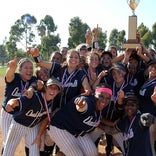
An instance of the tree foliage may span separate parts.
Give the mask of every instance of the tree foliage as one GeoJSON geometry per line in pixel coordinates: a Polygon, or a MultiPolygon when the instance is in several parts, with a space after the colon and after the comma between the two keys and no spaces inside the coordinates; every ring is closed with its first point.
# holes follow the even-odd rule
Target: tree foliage
{"type": "Polygon", "coordinates": [[[126,41],[125,36],[125,30],[119,31],[117,29],[113,29],[110,34],[109,39],[109,46],[116,46],[118,50],[120,50],[122,46],[122,44],[126,41]]]}
{"type": "Polygon", "coordinates": [[[68,44],[69,48],[74,48],[78,45],[82,43],[83,43],[87,42],[85,40],[85,36],[86,32],[89,27],[86,23],[83,23],[81,19],[79,17],[75,17],[71,19],[69,25],[69,35],[70,37],[68,39],[68,44]]]}
{"type": "Polygon", "coordinates": [[[152,43],[155,50],[156,48],[156,22],[155,22],[152,27],[152,43]]]}
{"type": "Polygon", "coordinates": [[[152,42],[152,34],[148,27],[147,27],[142,23],[141,23],[138,28],[138,32],[140,33],[141,38],[141,42],[144,43],[145,47],[147,48],[151,46],[152,42]]]}
{"type": "MultiPolygon", "coordinates": [[[[57,28],[53,19],[50,15],[46,15],[43,19],[41,19],[38,25],[36,19],[33,15],[29,14],[25,14],[15,21],[15,23],[11,26],[9,34],[10,33],[9,39],[5,41],[4,45],[0,46],[0,58],[5,58],[4,54],[7,54],[8,58],[13,58],[16,54],[20,57],[27,55],[23,52],[25,51],[27,47],[31,46],[32,47],[38,47],[42,56],[46,59],[48,59],[52,52],[60,49],[61,40],[59,34],[56,34],[57,28]],[[25,50],[17,48],[19,45],[23,45],[24,49],[25,50]],[[35,42],[36,40],[39,41],[37,44],[35,42]]],[[[74,48],[78,45],[86,42],[85,36],[87,29],[91,29],[87,23],[82,22],[82,20],[78,17],[74,17],[70,20],[69,25],[69,33],[68,44],[69,48],[74,48]]],[[[99,26],[98,40],[99,46],[105,49],[107,44],[107,42],[109,42],[109,46],[113,46],[112,45],[116,46],[119,51],[122,46],[122,44],[126,41],[125,36],[126,33],[125,30],[120,31],[117,29],[113,29],[111,32],[109,38],[107,35],[107,31],[103,32],[101,28],[99,26]]],[[[153,46],[156,50],[156,22],[155,22],[152,27],[152,28],[151,32],[148,27],[147,27],[142,23],[138,26],[138,30],[140,34],[141,38],[141,42],[145,45],[147,49],[152,47],[153,46]]]]}
{"type": "Polygon", "coordinates": [[[59,38],[59,34],[54,34],[57,29],[57,27],[54,22],[52,17],[48,15],[46,15],[44,19],[41,19],[40,23],[37,27],[38,33],[41,37],[41,40],[40,51],[42,55],[45,59],[48,59],[52,52],[58,50],[59,50],[59,45],[61,41],[60,36],[59,38]]]}
{"type": "Polygon", "coordinates": [[[106,31],[104,32],[103,33],[102,28],[99,27],[98,30],[98,43],[100,48],[101,46],[104,50],[106,48],[107,42],[107,32],[106,31]]]}

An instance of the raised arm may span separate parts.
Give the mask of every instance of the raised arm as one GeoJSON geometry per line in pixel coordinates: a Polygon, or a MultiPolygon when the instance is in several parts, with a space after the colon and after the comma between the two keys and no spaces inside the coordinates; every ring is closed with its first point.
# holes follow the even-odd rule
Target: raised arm
{"type": "Polygon", "coordinates": [[[36,63],[37,66],[43,67],[49,70],[52,68],[53,63],[51,62],[43,61],[39,53],[39,50],[36,48],[28,48],[27,53],[28,55],[32,55],[33,58],[36,63]]]}
{"type": "Polygon", "coordinates": [[[14,74],[16,70],[17,66],[17,58],[15,55],[14,59],[8,62],[8,67],[6,71],[6,75],[5,75],[7,83],[8,82],[12,82],[14,79],[15,75],[14,74]]]}

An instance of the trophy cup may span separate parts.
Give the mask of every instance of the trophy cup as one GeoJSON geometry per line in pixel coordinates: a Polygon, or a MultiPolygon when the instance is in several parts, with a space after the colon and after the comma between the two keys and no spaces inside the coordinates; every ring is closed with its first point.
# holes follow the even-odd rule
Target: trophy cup
{"type": "Polygon", "coordinates": [[[135,10],[138,5],[140,1],[141,0],[127,0],[127,2],[132,11],[133,15],[132,13],[132,16],[129,16],[129,21],[128,36],[128,41],[125,43],[123,43],[122,48],[124,49],[128,48],[130,49],[134,49],[139,46],[140,46],[140,45],[137,40],[136,36],[137,30],[137,16],[135,14],[135,10]]]}

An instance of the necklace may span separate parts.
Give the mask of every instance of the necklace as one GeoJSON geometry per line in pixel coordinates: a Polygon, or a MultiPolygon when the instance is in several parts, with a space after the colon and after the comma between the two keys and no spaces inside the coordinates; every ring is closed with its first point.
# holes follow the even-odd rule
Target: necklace
{"type": "Polygon", "coordinates": [[[67,68],[66,68],[64,73],[63,74],[62,83],[61,81],[62,85],[62,88],[64,88],[66,84],[70,81],[71,78],[74,74],[76,70],[72,71],[69,75],[67,79],[67,68]]]}

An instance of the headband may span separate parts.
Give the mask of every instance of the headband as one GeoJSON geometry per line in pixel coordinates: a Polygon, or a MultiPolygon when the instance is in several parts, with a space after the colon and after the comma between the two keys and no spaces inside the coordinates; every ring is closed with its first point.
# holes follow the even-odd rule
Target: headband
{"type": "Polygon", "coordinates": [[[98,88],[94,91],[99,93],[104,92],[105,92],[111,95],[112,97],[112,90],[108,88],[98,88]]]}

